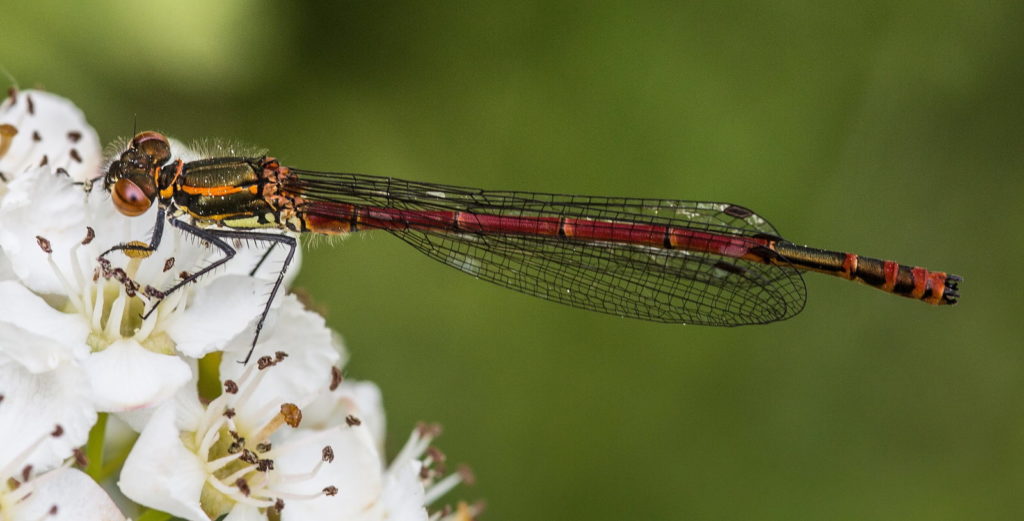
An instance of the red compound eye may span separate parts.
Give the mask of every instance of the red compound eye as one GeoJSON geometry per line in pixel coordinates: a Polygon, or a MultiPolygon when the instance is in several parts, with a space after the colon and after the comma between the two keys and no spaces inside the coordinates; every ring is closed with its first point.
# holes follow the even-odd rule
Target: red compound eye
{"type": "Polygon", "coordinates": [[[153,198],[146,194],[143,189],[133,182],[127,179],[120,179],[115,184],[112,191],[112,198],[116,207],[122,214],[132,217],[140,215],[146,212],[151,205],[153,198]]]}
{"type": "Polygon", "coordinates": [[[152,167],[162,165],[170,159],[170,148],[168,140],[163,134],[153,131],[146,131],[140,133],[133,138],[131,147],[140,151],[150,158],[152,167]]]}

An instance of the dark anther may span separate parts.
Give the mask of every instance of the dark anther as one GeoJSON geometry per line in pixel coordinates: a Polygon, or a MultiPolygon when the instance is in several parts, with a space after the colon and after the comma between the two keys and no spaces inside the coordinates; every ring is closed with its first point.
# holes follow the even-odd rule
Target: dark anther
{"type": "Polygon", "coordinates": [[[224,389],[226,393],[232,394],[236,394],[239,389],[237,383],[229,379],[224,381],[224,389]]]}
{"type": "Polygon", "coordinates": [[[241,456],[239,458],[240,460],[253,465],[258,464],[259,460],[255,453],[247,449],[244,449],[241,456]]]}
{"type": "Polygon", "coordinates": [[[50,241],[40,236],[36,236],[38,246],[46,253],[51,255],[52,250],[50,241]]]}
{"type": "Polygon", "coordinates": [[[338,491],[337,487],[333,486],[328,486],[323,489],[323,492],[328,496],[334,496],[336,495],[338,491]]]}
{"type": "Polygon", "coordinates": [[[87,230],[85,238],[81,242],[82,245],[87,245],[92,242],[95,237],[95,230],[91,227],[87,226],[87,230]]]}
{"type": "Polygon", "coordinates": [[[361,425],[361,420],[356,417],[352,415],[347,415],[345,419],[347,425],[351,427],[361,425]]]}
{"type": "Polygon", "coordinates": [[[176,260],[172,257],[171,257],[166,260],[164,264],[163,271],[166,272],[173,268],[175,261],[176,260]]]}
{"type": "Polygon", "coordinates": [[[420,422],[416,427],[417,430],[422,437],[429,437],[433,438],[438,436],[442,433],[442,428],[440,424],[434,423],[429,424],[424,422],[420,422]]]}
{"type": "Polygon", "coordinates": [[[332,391],[336,390],[343,380],[343,376],[339,368],[332,366],[331,369],[331,382],[329,388],[332,391]]]}
{"type": "Polygon", "coordinates": [[[446,462],[446,455],[438,448],[430,445],[427,449],[427,453],[433,461],[440,464],[446,462]]]}
{"type": "Polygon", "coordinates": [[[86,458],[85,454],[81,449],[75,448],[72,452],[74,458],[77,465],[84,468],[88,465],[88,459],[86,458]]]}
{"type": "Polygon", "coordinates": [[[457,471],[461,477],[464,483],[470,486],[474,485],[476,483],[476,479],[475,475],[472,470],[468,465],[462,464],[464,465],[460,465],[457,471]]]}
{"type": "Polygon", "coordinates": [[[41,135],[37,132],[39,131],[33,131],[32,139],[36,142],[40,142],[42,139],[41,135]]]}
{"type": "Polygon", "coordinates": [[[73,143],[77,143],[81,138],[82,137],[82,133],[77,131],[69,131],[67,134],[68,139],[73,143]]]}
{"type": "Polygon", "coordinates": [[[322,449],[322,461],[329,463],[333,462],[335,455],[332,447],[328,445],[322,449]]]}
{"type": "Polygon", "coordinates": [[[54,430],[49,434],[53,437],[59,437],[63,435],[64,431],[63,427],[59,424],[56,424],[54,430]]]}
{"type": "Polygon", "coordinates": [[[261,356],[257,361],[257,366],[259,370],[263,370],[274,365],[273,359],[268,356],[261,356]]]}
{"type": "Polygon", "coordinates": [[[70,155],[72,159],[79,163],[83,162],[82,158],[79,153],[76,149],[72,148],[70,152],[70,155]]]}
{"type": "Polygon", "coordinates": [[[265,453],[270,451],[273,445],[269,442],[261,442],[256,445],[256,451],[261,453],[265,453]]]}
{"type": "Polygon", "coordinates": [[[239,478],[235,483],[236,486],[243,495],[247,497],[249,496],[251,492],[247,483],[244,478],[239,478]]]}

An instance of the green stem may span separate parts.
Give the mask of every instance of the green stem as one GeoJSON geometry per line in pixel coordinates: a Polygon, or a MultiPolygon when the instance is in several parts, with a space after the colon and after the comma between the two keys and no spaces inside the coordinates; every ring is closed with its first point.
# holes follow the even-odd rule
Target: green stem
{"type": "Polygon", "coordinates": [[[137,434],[130,442],[122,444],[116,452],[108,455],[108,459],[102,467],[100,473],[100,479],[104,480],[119,472],[132,449],[137,438],[137,434]]]}
{"type": "Polygon", "coordinates": [[[101,478],[103,465],[106,427],[108,418],[108,413],[99,413],[97,421],[90,431],[85,449],[85,455],[87,460],[87,464],[84,470],[91,477],[98,482],[101,478]]]}
{"type": "Polygon", "coordinates": [[[137,519],[137,521],[165,521],[170,519],[173,517],[169,514],[161,511],[150,509],[146,509],[137,519]]]}

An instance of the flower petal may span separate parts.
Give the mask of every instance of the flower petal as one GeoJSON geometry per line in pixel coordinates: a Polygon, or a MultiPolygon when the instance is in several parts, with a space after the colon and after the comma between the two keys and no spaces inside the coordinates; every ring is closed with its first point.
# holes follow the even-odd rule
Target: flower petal
{"type": "Polygon", "coordinates": [[[167,332],[176,342],[178,351],[190,357],[199,358],[212,351],[224,349],[233,338],[241,336],[243,331],[257,318],[262,311],[265,297],[262,293],[264,282],[247,276],[229,275],[219,277],[198,290],[189,308],[169,321],[166,327],[167,332]]]}
{"type": "Polygon", "coordinates": [[[380,458],[368,429],[361,426],[344,426],[325,431],[316,432],[304,431],[301,435],[289,438],[283,455],[274,461],[280,470],[275,476],[304,473],[309,471],[310,462],[317,462],[322,445],[331,445],[335,458],[333,462],[324,465],[313,479],[303,481],[299,486],[291,487],[289,483],[277,483],[274,489],[299,494],[308,494],[324,487],[331,486],[337,487],[339,493],[334,496],[323,496],[309,500],[288,502],[282,512],[282,521],[291,521],[317,519],[384,519],[378,516],[362,517],[380,509],[379,499],[383,479],[380,458]],[[308,437],[317,436],[317,443],[310,442],[308,437]]]}
{"type": "Polygon", "coordinates": [[[17,506],[17,519],[43,519],[57,521],[121,521],[125,519],[107,493],[85,473],[73,468],[60,468],[41,476],[31,484],[34,492],[17,506]],[[52,515],[48,513],[56,506],[56,513],[52,515]]]}
{"type": "Polygon", "coordinates": [[[425,521],[429,518],[425,505],[425,490],[419,476],[420,470],[422,466],[419,461],[408,461],[399,468],[392,468],[386,473],[381,499],[382,509],[385,513],[382,517],[389,520],[404,521],[425,521]]]}
{"type": "Polygon", "coordinates": [[[192,379],[192,372],[187,363],[175,356],[154,353],[145,349],[132,340],[118,340],[102,351],[93,354],[81,363],[88,376],[97,408],[102,411],[118,412],[156,405],[170,397],[184,384],[192,379]]]}
{"type": "Polygon", "coordinates": [[[63,362],[85,357],[88,353],[88,347],[85,342],[89,328],[79,316],[59,312],[51,307],[42,299],[20,284],[12,281],[2,281],[0,285],[0,360],[7,358],[14,360],[30,371],[37,373],[53,369],[63,362]]]}
{"type": "Polygon", "coordinates": [[[303,408],[303,426],[312,429],[322,429],[339,423],[339,419],[351,415],[357,418],[368,427],[377,445],[378,450],[383,451],[386,422],[381,392],[377,385],[368,381],[357,381],[345,380],[336,390],[322,393],[314,402],[303,408]]]}
{"type": "Polygon", "coordinates": [[[35,374],[29,372],[17,363],[0,364],[0,396],[4,397],[0,405],[0,432],[0,468],[8,464],[37,440],[51,432],[60,424],[63,431],[62,436],[50,438],[28,456],[26,462],[39,471],[56,466],[71,454],[72,448],[83,445],[87,441],[89,431],[96,420],[96,412],[90,400],[88,384],[82,371],[73,363],[63,364],[51,371],[35,374]]]}
{"type": "MultiPolygon", "coordinates": [[[[254,410],[240,411],[240,417],[265,417],[264,404],[272,402],[292,402],[302,405],[312,396],[329,385],[332,368],[340,356],[333,342],[331,331],[326,328],[324,318],[315,313],[305,310],[294,295],[287,295],[281,298],[280,308],[270,316],[251,359],[250,365],[263,356],[274,357],[275,351],[283,351],[289,355],[280,366],[268,373],[246,406],[254,410]]],[[[225,349],[220,368],[222,379],[237,379],[245,368],[236,360],[243,359],[250,346],[252,330],[236,337],[225,349]]],[[[277,413],[271,409],[270,414],[277,413]]]]}
{"type": "Polygon", "coordinates": [[[156,411],[140,435],[124,464],[118,486],[127,497],[140,504],[193,521],[210,521],[200,505],[200,497],[206,474],[201,463],[194,454],[182,444],[179,431],[175,426],[175,404],[167,403],[156,411]]]}
{"type": "Polygon", "coordinates": [[[47,256],[37,243],[37,237],[44,237],[50,242],[54,250],[54,259],[67,273],[69,265],[68,252],[86,236],[86,217],[85,194],[80,187],[73,186],[71,180],[65,176],[56,176],[47,168],[35,168],[19,177],[8,185],[8,192],[0,203],[0,222],[5,223],[0,229],[0,247],[9,258],[13,270],[28,287],[39,293],[63,293],[64,289],[47,260],[47,256]]]}

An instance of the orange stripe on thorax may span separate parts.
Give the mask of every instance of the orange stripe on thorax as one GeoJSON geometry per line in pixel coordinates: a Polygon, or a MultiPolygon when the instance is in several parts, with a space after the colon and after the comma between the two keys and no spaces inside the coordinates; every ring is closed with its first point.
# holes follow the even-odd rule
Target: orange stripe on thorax
{"type": "Polygon", "coordinates": [[[258,187],[254,185],[247,187],[241,187],[226,185],[211,187],[200,187],[183,185],[179,188],[184,192],[191,195],[212,196],[220,196],[229,195],[245,191],[255,195],[258,191],[258,187]]]}

